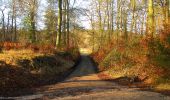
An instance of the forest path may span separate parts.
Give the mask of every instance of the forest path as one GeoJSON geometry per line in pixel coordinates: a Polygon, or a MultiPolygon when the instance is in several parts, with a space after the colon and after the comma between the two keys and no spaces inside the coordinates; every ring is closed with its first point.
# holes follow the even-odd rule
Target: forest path
{"type": "Polygon", "coordinates": [[[46,86],[42,88],[39,89],[37,95],[32,96],[28,96],[17,98],[20,99],[37,99],[47,100],[51,99],[56,100],[170,100],[170,97],[165,96],[158,93],[146,91],[141,91],[137,88],[130,88],[123,86],[121,86],[115,83],[107,81],[104,81],[99,78],[95,70],[96,70],[94,66],[92,61],[89,56],[83,56],[82,55],[80,64],[79,64],[74,72],[68,77],[67,77],[65,81],[52,85],[46,86]]]}

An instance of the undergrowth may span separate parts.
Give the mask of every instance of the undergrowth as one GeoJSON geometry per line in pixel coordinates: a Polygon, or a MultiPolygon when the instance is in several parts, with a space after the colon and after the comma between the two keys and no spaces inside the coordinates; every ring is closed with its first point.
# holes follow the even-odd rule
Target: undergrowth
{"type": "Polygon", "coordinates": [[[22,93],[26,93],[27,94],[30,90],[31,92],[33,88],[54,83],[64,76],[63,75],[68,73],[68,72],[74,65],[79,58],[80,55],[78,49],[79,48],[73,47],[61,51],[54,49],[53,46],[42,46],[38,47],[34,45],[31,45],[27,47],[23,46],[18,46],[22,44],[18,43],[3,43],[2,42],[1,47],[2,52],[0,54],[0,96],[12,96],[25,95],[22,93]],[[21,91],[26,91],[24,92],[21,91]]]}
{"type": "Polygon", "coordinates": [[[102,48],[98,51],[92,54],[92,55],[95,60],[99,65],[98,68],[99,66],[100,71],[108,71],[108,74],[113,77],[115,76],[122,77],[131,77],[135,76],[141,79],[145,83],[157,86],[161,84],[170,84],[170,30],[168,25],[165,25],[165,29],[151,39],[149,36],[142,37],[141,35],[137,35],[128,40],[128,42],[123,39],[124,38],[118,40],[118,42],[113,40],[107,44],[102,48]]]}

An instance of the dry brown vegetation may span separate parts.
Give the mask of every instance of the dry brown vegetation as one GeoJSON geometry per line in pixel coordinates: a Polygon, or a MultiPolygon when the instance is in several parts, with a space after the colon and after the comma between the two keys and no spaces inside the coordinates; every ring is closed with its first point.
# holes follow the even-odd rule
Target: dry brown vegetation
{"type": "Polygon", "coordinates": [[[8,49],[3,48],[1,53],[0,54],[0,92],[1,90],[0,95],[3,96],[14,96],[26,94],[31,93],[33,93],[34,89],[37,87],[48,84],[52,84],[60,80],[65,77],[63,76],[68,73],[69,73],[70,69],[72,69],[79,56],[78,49],[72,48],[70,48],[66,53],[65,51],[59,52],[59,50],[55,52],[51,50],[45,48],[40,50],[39,47],[36,51],[32,48],[28,49],[19,49],[13,48],[15,44],[11,45],[10,50],[8,49]]]}
{"type": "Polygon", "coordinates": [[[152,40],[149,36],[145,37],[141,37],[137,36],[136,37],[131,39],[128,43],[123,40],[119,40],[119,44],[115,41],[113,41],[92,55],[95,60],[99,65],[99,70],[104,72],[103,74],[99,74],[99,77],[109,79],[118,79],[115,81],[117,81],[122,84],[131,85],[137,82],[137,83],[140,82],[140,84],[151,87],[153,86],[157,91],[162,91],[167,90],[165,91],[170,91],[170,58],[170,41],[169,43],[170,37],[170,28],[167,24],[165,28],[165,29],[160,32],[159,35],[161,36],[155,36],[152,40]],[[134,80],[139,80],[137,81],[134,80]]]}

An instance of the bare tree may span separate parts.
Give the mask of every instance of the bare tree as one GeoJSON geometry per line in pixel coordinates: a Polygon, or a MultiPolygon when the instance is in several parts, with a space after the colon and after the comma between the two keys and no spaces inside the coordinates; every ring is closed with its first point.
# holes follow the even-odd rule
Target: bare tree
{"type": "Polygon", "coordinates": [[[5,38],[6,33],[5,28],[5,16],[4,12],[5,10],[5,6],[0,8],[2,15],[2,31],[3,35],[2,40],[5,41],[5,40],[6,36],[5,38]]]}

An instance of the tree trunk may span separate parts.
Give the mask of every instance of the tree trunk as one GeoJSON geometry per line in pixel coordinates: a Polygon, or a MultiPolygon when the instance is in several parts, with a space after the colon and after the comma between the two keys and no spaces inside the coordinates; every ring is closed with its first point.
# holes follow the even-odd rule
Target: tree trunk
{"type": "Polygon", "coordinates": [[[14,22],[15,22],[14,35],[14,40],[16,43],[17,39],[17,23],[16,19],[16,15],[15,13],[15,18],[14,22]]]}
{"type": "Polygon", "coordinates": [[[120,34],[119,34],[121,26],[120,21],[121,23],[121,3],[122,1],[121,0],[117,0],[117,20],[116,18],[117,22],[117,33],[116,31],[117,35],[116,33],[117,37],[116,35],[117,41],[118,44],[118,39],[120,34]]]}
{"type": "Polygon", "coordinates": [[[2,40],[5,41],[6,36],[4,35],[6,35],[5,30],[5,19],[4,10],[0,11],[2,12],[2,26],[3,24],[2,28],[3,36],[2,40]]]}
{"type": "Polygon", "coordinates": [[[114,15],[114,0],[112,0],[111,3],[111,31],[113,35],[114,29],[114,21],[113,23],[114,15]]]}
{"type": "Polygon", "coordinates": [[[70,13],[69,15],[70,11],[69,4],[69,0],[66,0],[67,4],[66,2],[67,6],[67,9],[66,14],[67,12],[66,16],[67,22],[67,47],[68,49],[70,45],[69,40],[70,42],[70,31],[69,33],[70,29],[69,31],[70,23],[70,17],[69,19],[70,15],[69,17],[70,13]]]}
{"type": "Polygon", "coordinates": [[[56,46],[59,47],[61,44],[61,40],[62,26],[62,0],[58,0],[58,30],[56,42],[56,46]]]}
{"type": "Polygon", "coordinates": [[[164,16],[164,20],[165,24],[168,24],[170,19],[169,20],[170,15],[169,8],[169,0],[166,0],[165,3],[165,7],[163,8],[164,10],[163,9],[164,16]]]}
{"type": "Polygon", "coordinates": [[[35,15],[33,10],[31,13],[31,42],[34,43],[36,42],[36,33],[35,30],[36,32],[35,23],[35,15]]]}
{"type": "Polygon", "coordinates": [[[109,10],[110,6],[109,4],[110,2],[111,1],[107,0],[107,28],[108,36],[108,40],[111,41],[111,34],[110,21],[110,8],[109,10]]]}
{"type": "Polygon", "coordinates": [[[154,11],[153,0],[148,0],[148,16],[147,29],[147,34],[153,38],[155,26],[154,23],[154,11]]]}
{"type": "MultiPolygon", "coordinates": [[[[8,33],[8,35],[9,35],[9,25],[10,23],[9,20],[10,20],[9,13],[8,13],[8,18],[7,19],[8,21],[7,21],[7,33],[8,33]]],[[[8,37],[9,37],[9,36],[8,37]]]]}
{"type": "Polygon", "coordinates": [[[103,1],[98,1],[98,8],[97,6],[98,10],[97,12],[98,12],[99,28],[99,32],[100,30],[99,34],[100,32],[100,42],[99,49],[103,43],[103,34],[102,21],[101,8],[101,2],[103,1]]]}
{"type": "Polygon", "coordinates": [[[14,23],[14,4],[13,7],[12,15],[11,24],[12,22],[11,28],[11,32],[12,36],[11,34],[11,40],[14,41],[13,35],[14,23]]]}
{"type": "Polygon", "coordinates": [[[131,37],[132,36],[135,22],[135,16],[136,4],[136,0],[131,0],[132,10],[132,18],[130,32],[131,37]]]}
{"type": "Polygon", "coordinates": [[[17,24],[16,19],[16,2],[17,1],[13,0],[12,9],[12,22],[11,20],[12,24],[11,32],[12,34],[12,41],[16,41],[17,36],[16,33],[17,35],[16,31],[17,33],[17,29],[16,26],[17,28],[16,22],[17,24]]]}
{"type": "Polygon", "coordinates": [[[67,28],[67,18],[66,20],[67,14],[67,0],[64,0],[63,6],[64,10],[63,21],[63,45],[67,45],[66,44],[67,39],[66,41],[67,28]]]}
{"type": "Polygon", "coordinates": [[[125,41],[129,40],[128,39],[127,26],[127,14],[128,13],[124,12],[124,33],[125,41]]]}

